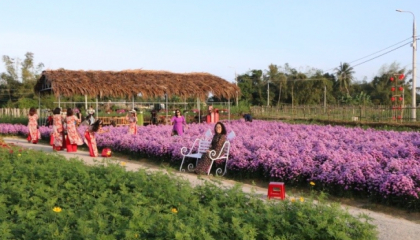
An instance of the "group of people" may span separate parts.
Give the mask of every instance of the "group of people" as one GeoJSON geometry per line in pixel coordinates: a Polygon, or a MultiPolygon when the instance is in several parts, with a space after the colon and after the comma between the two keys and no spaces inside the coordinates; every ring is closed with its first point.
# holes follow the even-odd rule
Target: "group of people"
{"type": "MultiPolygon", "coordinates": [[[[78,117],[74,115],[72,109],[68,107],[65,118],[61,113],[61,108],[56,107],[53,111],[52,121],[51,144],[54,151],[60,151],[65,149],[69,152],[77,152],[77,146],[81,146],[85,142],[89,148],[90,156],[94,157],[98,157],[98,152],[96,142],[95,134],[103,132],[102,127],[102,120],[97,120],[85,130],[84,141],[79,134],[76,127],[81,121],[78,117]]],[[[38,127],[38,117],[36,108],[30,108],[28,116],[28,128],[29,132],[28,137],[28,141],[34,144],[38,143],[38,142],[41,137],[38,127]]]]}
{"type": "MultiPolygon", "coordinates": [[[[53,150],[58,151],[67,149],[67,152],[76,152],[79,145],[86,143],[89,149],[90,156],[95,157],[99,156],[96,140],[96,134],[103,133],[102,124],[102,120],[97,120],[87,128],[84,134],[84,140],[79,134],[76,127],[81,121],[78,117],[74,115],[72,109],[68,107],[65,118],[61,113],[61,108],[56,107],[53,111],[52,122],[52,132],[51,134],[53,150]]],[[[196,169],[196,174],[206,174],[211,163],[210,155],[210,151],[213,150],[220,152],[226,139],[226,128],[222,122],[217,122],[214,128],[214,135],[209,149],[199,162],[196,169]]],[[[28,115],[29,120],[28,125],[29,132],[28,141],[36,144],[41,137],[38,127],[38,116],[35,108],[31,108],[28,115]]],[[[171,118],[171,122],[173,125],[171,135],[177,135],[182,136],[184,132],[184,128],[186,125],[185,117],[181,115],[181,110],[175,109],[175,115],[171,118]]],[[[133,110],[125,117],[129,123],[128,133],[132,134],[137,134],[137,118],[135,110],[133,110]]]]}

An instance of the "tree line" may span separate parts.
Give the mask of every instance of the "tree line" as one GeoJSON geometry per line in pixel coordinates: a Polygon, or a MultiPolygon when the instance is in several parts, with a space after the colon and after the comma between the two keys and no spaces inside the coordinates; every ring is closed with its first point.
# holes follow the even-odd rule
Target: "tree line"
{"type": "MultiPolygon", "coordinates": [[[[312,68],[300,71],[286,63],[282,65],[271,64],[265,69],[254,69],[242,74],[238,75],[236,81],[241,90],[240,103],[247,105],[279,106],[283,104],[300,105],[306,105],[323,104],[325,100],[327,104],[354,105],[396,105],[396,100],[391,97],[399,94],[404,100],[405,104],[410,105],[411,101],[411,86],[412,80],[406,76],[412,74],[397,63],[385,65],[379,69],[378,74],[370,81],[356,81],[354,77],[355,71],[349,63],[342,63],[331,72],[325,73],[321,70],[312,68]],[[390,90],[397,85],[395,91],[390,90]],[[394,77],[396,81],[389,81],[394,77]]],[[[6,55],[2,57],[6,70],[0,74],[0,107],[13,107],[26,108],[38,105],[38,97],[34,93],[34,87],[42,72],[44,63],[34,63],[34,53],[26,52],[24,60],[12,58],[6,55]]],[[[54,96],[42,96],[42,103],[50,105],[55,101],[54,96]]]]}
{"type": "Polygon", "coordinates": [[[398,100],[391,98],[397,95],[403,97],[404,102],[407,106],[411,104],[411,88],[412,80],[407,77],[412,72],[400,67],[398,63],[393,63],[389,66],[385,65],[379,69],[378,74],[369,83],[366,79],[362,81],[356,81],[354,77],[355,71],[348,63],[342,63],[332,72],[325,73],[321,70],[311,68],[304,71],[299,71],[286,63],[282,66],[270,64],[266,70],[252,70],[237,77],[237,83],[240,88],[242,94],[240,100],[248,103],[251,105],[278,106],[282,104],[303,105],[323,104],[325,100],[327,104],[354,105],[395,105],[399,104],[398,100]],[[396,80],[391,82],[391,78],[396,80]]]}

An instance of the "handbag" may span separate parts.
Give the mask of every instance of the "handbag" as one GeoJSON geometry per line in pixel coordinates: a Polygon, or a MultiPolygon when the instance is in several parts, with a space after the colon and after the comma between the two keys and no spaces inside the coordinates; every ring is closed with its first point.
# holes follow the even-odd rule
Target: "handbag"
{"type": "Polygon", "coordinates": [[[101,156],[104,157],[111,157],[112,153],[111,149],[109,148],[106,148],[102,149],[102,151],[101,156]]]}
{"type": "Polygon", "coordinates": [[[50,145],[53,146],[54,144],[54,136],[52,133],[50,136],[50,145]]]}

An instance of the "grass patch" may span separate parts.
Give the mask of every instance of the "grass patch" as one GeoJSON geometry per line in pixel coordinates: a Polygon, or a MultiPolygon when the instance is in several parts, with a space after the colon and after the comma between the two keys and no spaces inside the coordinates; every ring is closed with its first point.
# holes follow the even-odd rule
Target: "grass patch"
{"type": "Polygon", "coordinates": [[[326,204],[321,197],[318,204],[313,204],[312,199],[298,199],[294,201],[271,201],[267,202],[252,194],[245,194],[238,186],[231,189],[223,189],[215,183],[205,182],[200,186],[194,188],[187,182],[172,175],[160,172],[152,173],[141,170],[137,172],[128,172],[122,167],[115,164],[98,162],[96,166],[87,166],[77,159],[66,160],[59,155],[7,147],[3,146],[0,150],[0,232],[1,239],[226,239],[376,239],[375,228],[367,222],[367,216],[357,219],[341,209],[338,204],[326,204]]]}

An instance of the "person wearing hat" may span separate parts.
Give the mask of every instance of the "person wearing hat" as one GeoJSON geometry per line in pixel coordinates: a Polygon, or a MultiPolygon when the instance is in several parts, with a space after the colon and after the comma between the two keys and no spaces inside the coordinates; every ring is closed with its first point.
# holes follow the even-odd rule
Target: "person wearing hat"
{"type": "Polygon", "coordinates": [[[128,132],[130,134],[136,134],[137,132],[137,119],[136,112],[134,109],[130,111],[129,114],[126,115],[126,119],[129,123],[129,127],[128,132]]]}

